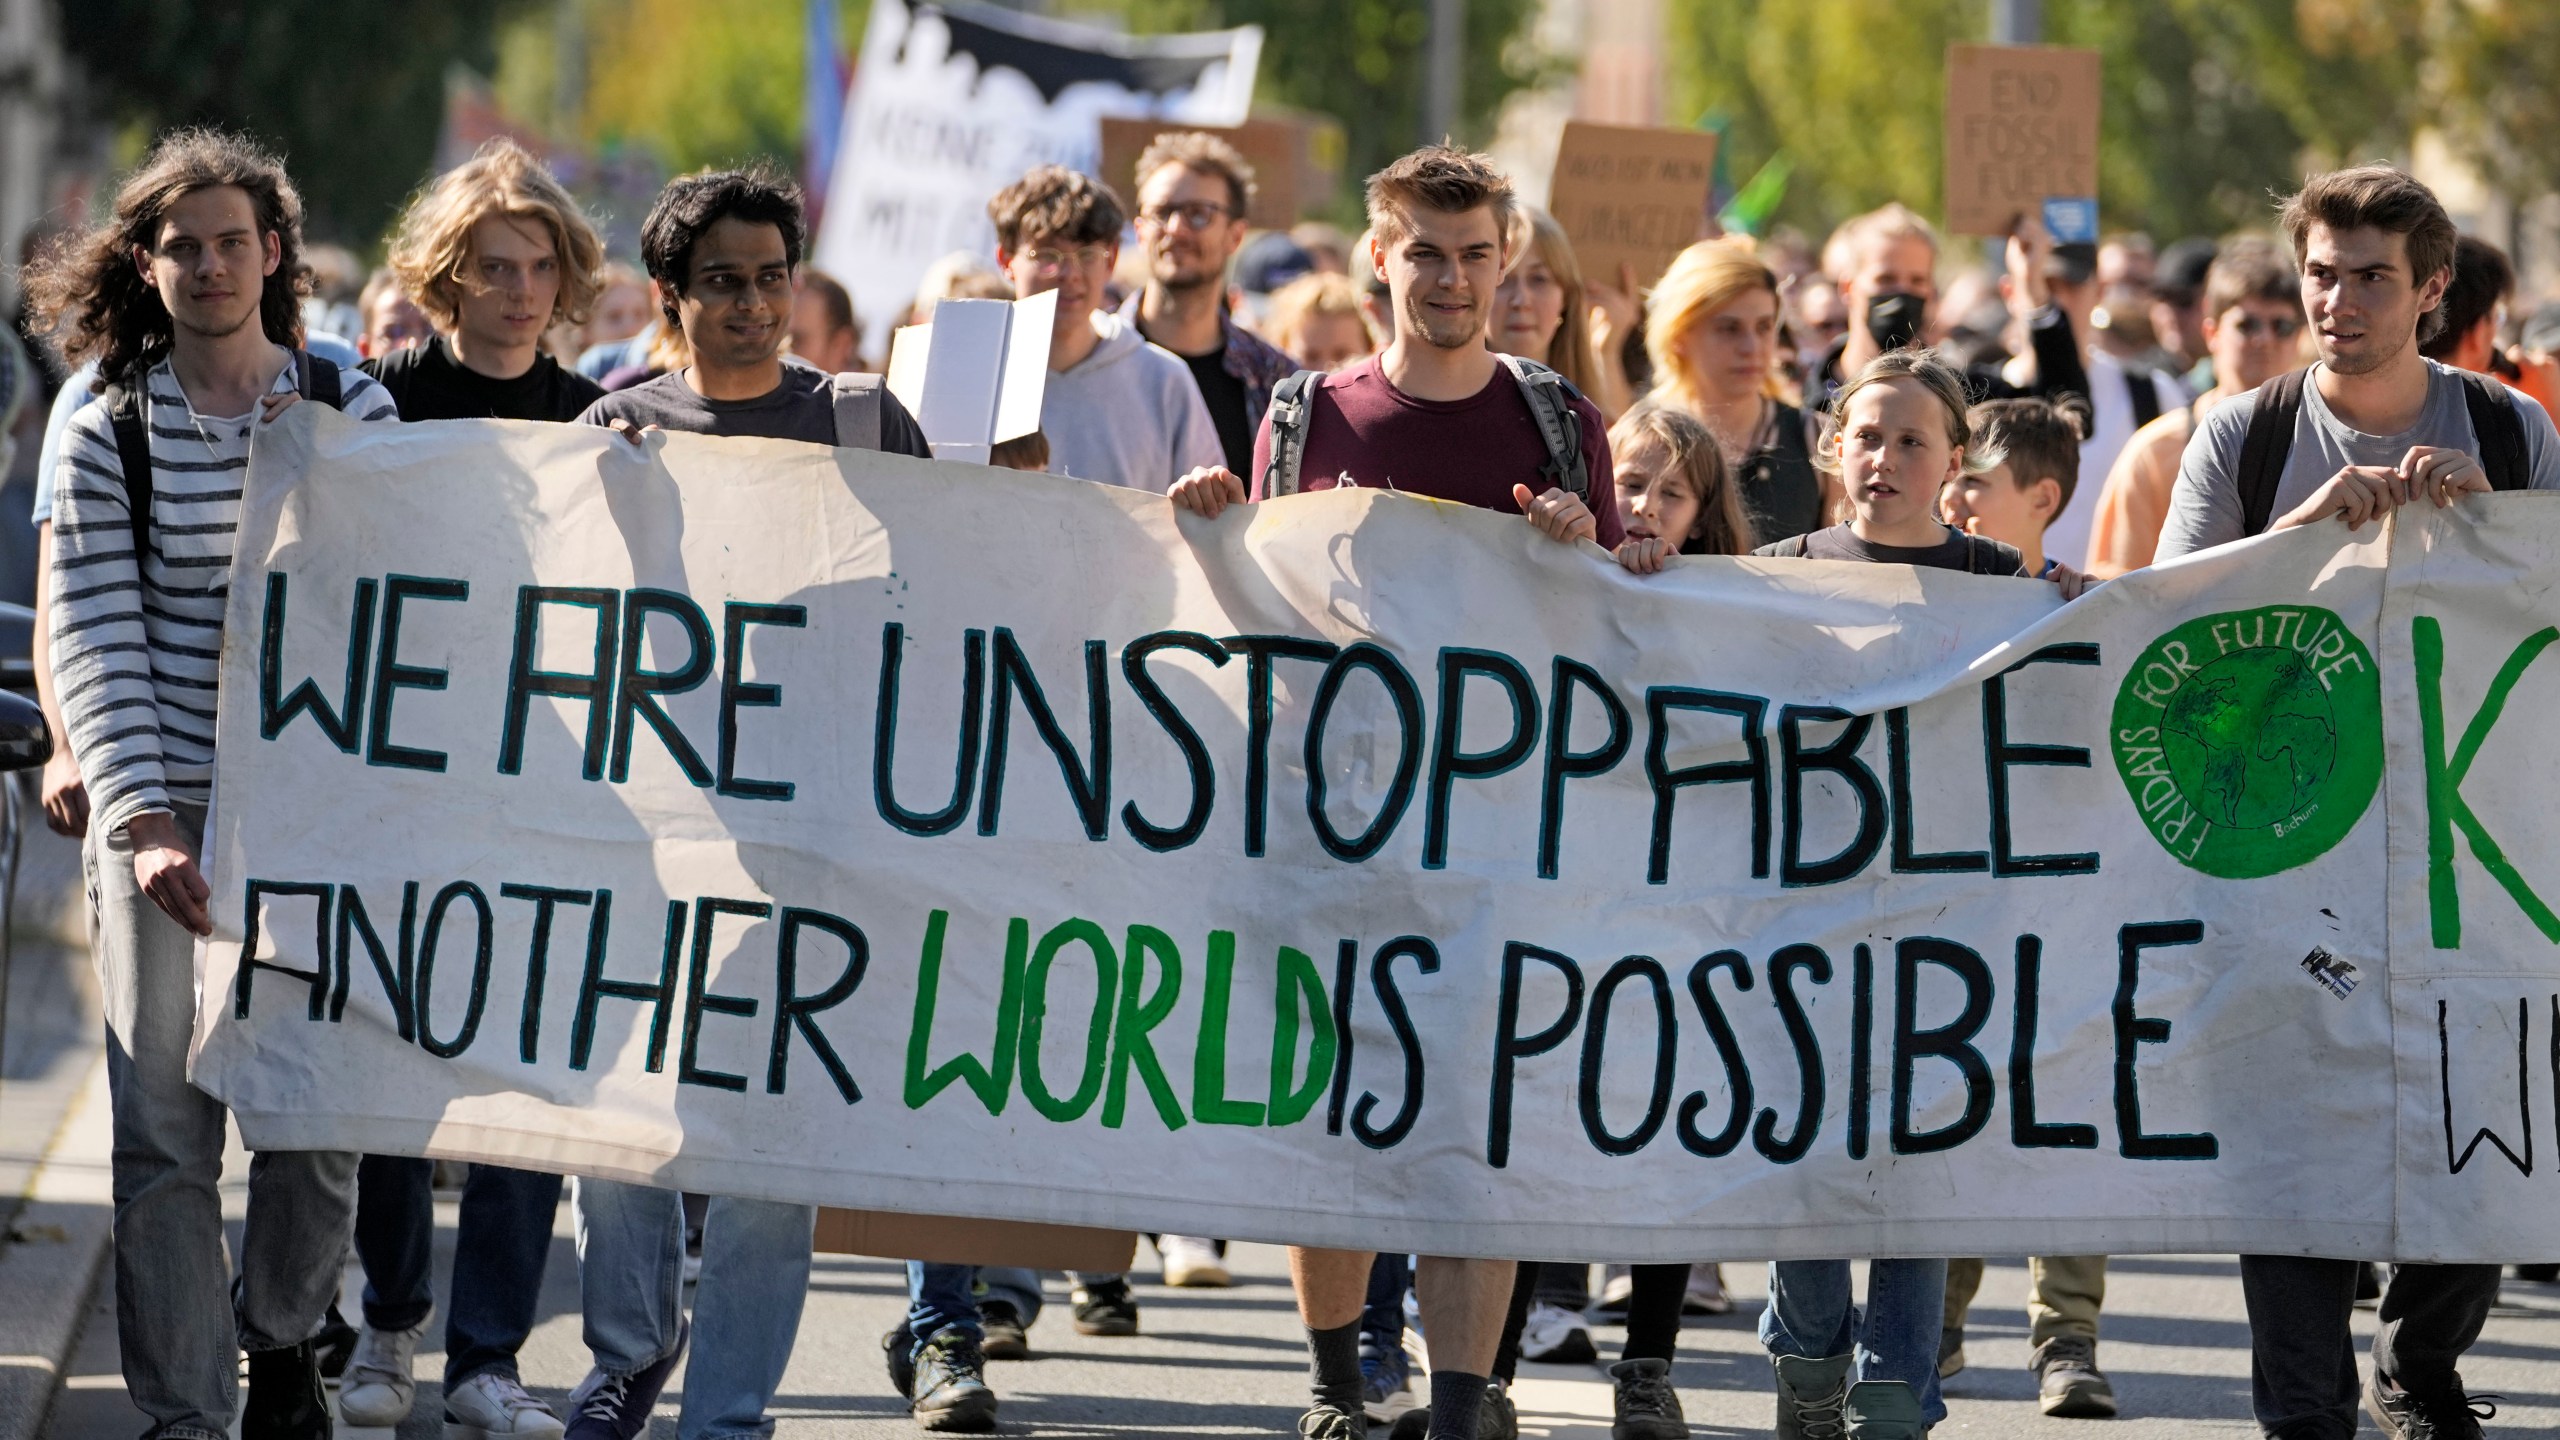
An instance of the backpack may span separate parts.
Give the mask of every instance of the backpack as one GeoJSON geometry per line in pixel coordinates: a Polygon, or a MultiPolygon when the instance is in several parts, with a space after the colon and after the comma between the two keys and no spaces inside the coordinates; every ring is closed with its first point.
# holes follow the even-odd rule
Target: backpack
{"type": "MultiPolygon", "coordinates": [[[[1957,532],[1965,544],[1966,556],[1965,573],[1979,575],[2011,575],[2018,563],[2016,550],[1986,537],[1957,532]]],[[[1809,559],[1808,535],[1798,535],[1776,543],[1765,552],[1776,558],[1809,559]]]]}
{"type": "MultiPolygon", "coordinates": [[[[2308,369],[2299,369],[2266,382],[2256,391],[2253,412],[2240,456],[2237,481],[2245,536],[2262,534],[2271,522],[2275,498],[2293,442],[2308,369]]],[[[2464,400],[2479,448],[2478,457],[2495,491],[2524,490],[2528,481],[2528,456],[2522,419],[2499,380],[2469,371],[2454,371],[2465,386],[2464,400]]]]}
{"type": "MultiPolygon", "coordinates": [[[[154,484],[143,398],[146,387],[138,375],[134,383],[113,383],[103,392],[119,457],[130,514],[135,562],[138,568],[148,553],[154,484]]],[[[343,407],[343,378],[339,365],[298,348],[291,352],[297,394],[335,409],[343,407]]]]}
{"type": "MultiPolygon", "coordinates": [[[[1542,363],[1503,354],[1498,357],[1514,376],[1540,434],[1548,457],[1539,474],[1576,497],[1587,501],[1588,482],[1581,451],[1581,423],[1573,404],[1582,398],[1577,389],[1560,374],[1542,363]]],[[[1267,411],[1270,430],[1269,456],[1261,480],[1261,494],[1266,499],[1298,493],[1301,467],[1311,420],[1310,392],[1322,373],[1301,369],[1275,385],[1267,411]]]]}
{"type": "Polygon", "coordinates": [[[832,376],[832,388],[836,444],[840,448],[880,450],[883,438],[883,375],[847,372],[832,376]]]}
{"type": "Polygon", "coordinates": [[[2138,431],[2162,414],[2154,372],[2149,369],[2128,366],[2123,372],[2133,416],[2133,429],[2138,431]]]}

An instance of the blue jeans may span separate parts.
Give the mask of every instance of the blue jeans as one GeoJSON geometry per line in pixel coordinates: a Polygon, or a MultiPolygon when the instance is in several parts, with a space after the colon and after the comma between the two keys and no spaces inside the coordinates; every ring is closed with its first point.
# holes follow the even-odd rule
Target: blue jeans
{"type": "Polygon", "coordinates": [[[1759,1325],[1760,1340],[1772,1355],[1819,1359],[1851,1354],[1853,1381],[1902,1381],[1919,1400],[1927,1423],[1934,1424],[1946,1418],[1937,1371],[1937,1350],[1943,1317],[1946,1262],[1942,1259],[1883,1259],[1870,1262],[1868,1305],[1862,1314],[1855,1306],[1848,1260],[1782,1261],[1770,1265],[1768,1303],[1759,1325]]]}
{"type": "MultiPolygon", "coordinates": [[[[516,1355],[534,1326],[562,1180],[554,1175],[475,1163],[462,1193],[446,1337],[445,1384],[450,1388],[485,1370],[516,1374],[516,1355]]],[[[368,1155],[359,1168],[354,1244],[367,1276],[363,1304],[367,1326],[397,1332],[423,1324],[432,1309],[430,1266],[433,1235],[432,1160],[368,1155]]]]}
{"type": "MultiPolygon", "coordinates": [[[[105,1021],[113,1139],[111,1167],[116,1311],[123,1377],[155,1440],[221,1440],[236,1415],[238,1352],[298,1345],[312,1334],[336,1291],[348,1242],[357,1156],[346,1152],[260,1151],[251,1158],[247,1217],[235,1285],[226,1251],[219,1183],[226,1136],[226,1107],[187,1081],[186,1069],[195,1015],[194,938],[165,915],[138,887],[129,832],[102,835],[93,824],[83,851],[105,1021]]],[[[181,834],[201,848],[204,810],[184,806],[174,813],[181,834]]]]}
{"type": "MultiPolygon", "coordinates": [[[[732,1440],[770,1436],[774,1425],[765,1412],[790,1360],[810,1278],[814,1207],[714,1196],[709,1203],[679,1429],[680,1440],[732,1440]]],[[[575,1186],[585,1337],[598,1368],[613,1376],[635,1373],[670,1355],[678,1344],[686,1229],[679,1192],[581,1177],[575,1186]]]]}
{"type": "Polygon", "coordinates": [[[911,1352],[944,1328],[958,1328],[974,1340],[984,1338],[978,1304],[991,1300],[1012,1304],[1026,1330],[1035,1322],[1042,1307],[1040,1276],[1032,1269],[1012,1267],[980,1267],[936,1262],[908,1261],[907,1270],[910,1305],[906,1323],[911,1352]]]}
{"type": "Polygon", "coordinates": [[[1406,1328],[1405,1297],[1413,1282],[1412,1256],[1380,1253],[1373,1262],[1361,1320],[1361,1342],[1365,1352],[1400,1355],[1406,1328]]]}

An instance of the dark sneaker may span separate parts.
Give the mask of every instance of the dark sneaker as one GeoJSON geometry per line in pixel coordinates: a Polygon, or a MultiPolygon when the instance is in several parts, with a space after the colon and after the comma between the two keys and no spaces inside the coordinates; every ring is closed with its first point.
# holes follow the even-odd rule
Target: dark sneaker
{"type": "Polygon", "coordinates": [[[1848,1432],[1845,1411],[1853,1356],[1814,1358],[1781,1355],[1772,1357],[1776,1378],[1776,1440],[1839,1440],[1848,1432]]]}
{"type": "MultiPolygon", "coordinates": [[[[1478,1440],[1519,1440],[1519,1424],[1516,1404],[1510,1399],[1502,1382],[1495,1380],[1487,1382],[1479,1415],[1477,1433],[1478,1440]]],[[[1399,1416],[1389,1433],[1389,1440],[1428,1440],[1431,1415],[1426,1403],[1399,1416]]]]}
{"type": "Polygon", "coordinates": [[[1363,1415],[1344,1411],[1327,1404],[1318,1404],[1303,1414],[1298,1423],[1298,1434],[1302,1440],[1366,1440],[1367,1422],[1363,1415]]]}
{"type": "Polygon", "coordinates": [[[1922,1405],[1907,1383],[1899,1381],[1862,1381],[1851,1384],[1844,1399],[1845,1433],[1849,1440],[1925,1440],[1930,1427],[1923,1417],[1922,1405]]]}
{"type": "Polygon", "coordinates": [[[1688,1440],[1690,1432],[1669,1375],[1669,1363],[1656,1357],[1620,1361],[1609,1369],[1615,1389],[1612,1440],[1688,1440]]]}
{"type": "Polygon", "coordinates": [[[1139,1308],[1124,1279],[1116,1279],[1087,1287],[1079,1287],[1072,1293],[1074,1330],[1089,1336],[1125,1337],[1139,1334],[1139,1308]]]}
{"type": "Polygon", "coordinates": [[[2038,1379],[2040,1408],[2044,1414],[2064,1418],[2113,1418],[2119,1410],[2111,1384],[2095,1364],[2095,1340],[2078,1336],[2058,1336],[2037,1347],[2029,1366],[2038,1379]]]}
{"type": "Polygon", "coordinates": [[[599,1369],[591,1371],[568,1396],[569,1415],[563,1440],[632,1440],[644,1431],[665,1384],[689,1342],[689,1322],[680,1323],[677,1345],[667,1356],[640,1371],[621,1376],[609,1375],[599,1369]]]}
{"type": "Polygon", "coordinates": [[[1410,1367],[1402,1348],[1373,1348],[1364,1342],[1361,1353],[1364,1412],[1370,1423],[1390,1425],[1419,1404],[1410,1382],[1410,1367]]]}
{"type": "Polygon", "coordinates": [[[2388,1387],[2378,1376],[2367,1381],[2364,1392],[2365,1408],[2389,1440],[2477,1440],[2482,1434],[2481,1421],[2495,1416],[2499,1395],[2467,1396],[2456,1374],[2444,1388],[2431,1392],[2405,1391],[2388,1387]]]}
{"type": "Polygon", "coordinates": [[[905,1324],[901,1323],[883,1335],[882,1343],[888,1377],[892,1387],[903,1400],[912,1400],[914,1392],[915,1364],[914,1359],[915,1342],[905,1324]]]}
{"type": "Polygon", "coordinates": [[[1478,1440],[1519,1440],[1519,1422],[1516,1404],[1509,1398],[1505,1384],[1498,1380],[1490,1380],[1486,1385],[1478,1429],[1478,1440]]]}
{"type": "Polygon", "coordinates": [[[1029,1358],[1026,1327],[1017,1309],[1008,1301],[989,1299],[978,1304],[982,1335],[981,1354],[988,1360],[1023,1360],[1029,1358]]]}
{"type": "MultiPolygon", "coordinates": [[[[331,1301],[321,1326],[313,1338],[317,1360],[325,1384],[334,1385],[338,1383],[355,1348],[359,1337],[359,1331],[345,1320],[336,1302],[331,1301]]],[[[2519,1267],[2520,1274],[2525,1267],[2519,1267]]]]}
{"type": "Polygon", "coordinates": [[[241,1412],[240,1440],[328,1440],[332,1433],[332,1423],[314,1342],[307,1340],[297,1345],[254,1351],[247,1355],[248,1393],[241,1412]]]}
{"type": "Polygon", "coordinates": [[[915,1352],[912,1364],[911,1413],[927,1431],[973,1433],[994,1429],[998,1399],[983,1379],[983,1359],[979,1343],[958,1329],[946,1328],[933,1335],[915,1352]]]}

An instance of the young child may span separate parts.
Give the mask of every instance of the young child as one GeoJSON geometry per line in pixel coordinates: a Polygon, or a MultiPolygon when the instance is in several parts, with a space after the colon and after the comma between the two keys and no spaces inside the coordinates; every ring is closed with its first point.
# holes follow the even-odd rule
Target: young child
{"type": "MultiPolygon", "coordinates": [[[[1942,491],[1997,468],[2003,457],[1976,434],[1968,415],[1964,382],[1958,371],[1929,351],[1905,348],[1875,358],[1837,392],[1826,415],[1813,463],[1839,475],[1853,514],[1847,522],[1757,549],[1759,555],[1906,564],[2022,578],[2032,573],[2015,546],[1950,527],[1934,513],[1942,491]]],[[[1855,1303],[1850,1262],[1844,1259],[1775,1262],[1770,1269],[1769,1300],[1758,1330],[1776,1371],[1778,1434],[1851,1434],[1880,1440],[1917,1440],[1946,1415],[1937,1366],[1947,1263],[1941,1259],[1878,1259],[1871,1263],[1864,1310],[1855,1303]]]]}
{"type": "Polygon", "coordinates": [[[1954,368],[1927,350],[1901,349],[1877,357],[1835,395],[1825,416],[1814,464],[1839,475],[1852,510],[1849,521],[1756,550],[1760,555],[1905,564],[1993,575],[2030,575],[2015,547],[1955,529],[1937,518],[1939,494],[1969,474],[1985,474],[2004,458],[1980,444],[1968,418],[1964,380],[1954,368]]]}
{"type": "Polygon", "coordinates": [[[1620,517],[1626,537],[1616,552],[1621,564],[1635,574],[1658,574],[1671,554],[1745,554],[1753,546],[1748,524],[1719,447],[1705,426],[1687,412],[1647,401],[1632,407],[1609,431],[1620,517]]]}
{"type": "Polygon", "coordinates": [[[1990,400],[1973,407],[1968,416],[1977,448],[2004,457],[1987,471],[1961,473],[1944,487],[1940,505],[1948,525],[2017,548],[2029,574],[2047,578],[2060,568],[2060,562],[2044,556],[2043,532],[2068,506],[2076,488],[2081,446],[2089,428],[2085,407],[2037,398],[1990,400]]]}

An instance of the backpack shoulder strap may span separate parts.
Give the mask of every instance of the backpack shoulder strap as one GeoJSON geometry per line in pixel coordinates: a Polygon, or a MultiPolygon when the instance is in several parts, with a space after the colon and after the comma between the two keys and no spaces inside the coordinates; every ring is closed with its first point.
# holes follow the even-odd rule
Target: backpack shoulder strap
{"type": "Polygon", "coordinates": [[[134,559],[138,569],[147,555],[154,483],[146,419],[147,372],[136,374],[131,382],[110,384],[103,393],[118,454],[129,510],[134,559]]]}
{"type": "Polygon", "coordinates": [[[2162,411],[2154,372],[2147,369],[2129,367],[2123,371],[2134,420],[2134,429],[2138,430],[2158,417],[2162,411]]]}
{"type": "Polygon", "coordinates": [[[1540,473],[1572,495],[1588,501],[1588,482],[1581,456],[1581,421],[1572,404],[1580,394],[1560,373],[1538,362],[1507,354],[1500,356],[1521,389],[1548,455],[1540,473]]]}
{"type": "Polygon", "coordinates": [[[1275,384],[1266,412],[1270,438],[1264,472],[1259,478],[1261,498],[1267,499],[1294,494],[1299,490],[1300,472],[1311,415],[1310,392],[1321,377],[1318,371],[1300,369],[1275,384]]]}
{"type": "Polygon", "coordinates": [[[842,448],[877,450],[882,447],[884,428],[884,409],[881,398],[884,380],[880,375],[857,372],[843,372],[831,377],[836,445],[842,448]]]}
{"type": "Polygon", "coordinates": [[[2297,369],[2264,383],[2255,393],[2253,411],[2240,456],[2237,483],[2243,514],[2243,535],[2252,536],[2263,533],[2271,522],[2275,498],[2292,445],[2308,369],[2297,369]]]}
{"type": "Polygon", "coordinates": [[[1809,558],[1809,548],[1806,535],[1797,535],[1778,542],[1772,553],[1779,558],[1809,558]]]}
{"type": "Polygon", "coordinates": [[[2522,419],[2507,392],[2507,387],[2495,377],[2467,371],[2456,371],[2465,388],[2465,402],[2479,448],[2478,457],[2495,491],[2527,489],[2529,474],[2528,454],[2522,419]]]}
{"type": "Polygon", "coordinates": [[[333,409],[343,409],[344,387],[342,370],[334,362],[301,349],[292,352],[297,393],[304,398],[324,404],[333,409]]]}

